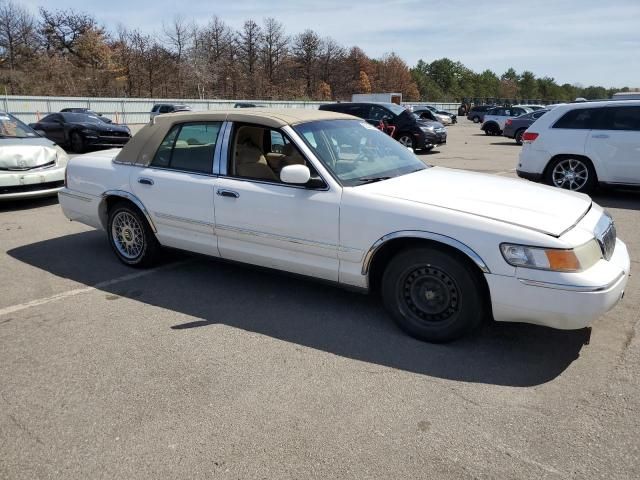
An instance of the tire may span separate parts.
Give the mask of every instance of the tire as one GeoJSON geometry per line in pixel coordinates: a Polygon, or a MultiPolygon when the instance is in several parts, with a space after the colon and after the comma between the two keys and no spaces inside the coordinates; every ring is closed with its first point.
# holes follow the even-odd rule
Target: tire
{"type": "Polygon", "coordinates": [[[480,118],[477,116],[476,116],[472,117],[472,119],[473,123],[477,123],[476,124],[480,122],[480,118]]]}
{"type": "Polygon", "coordinates": [[[382,277],[382,296],[385,307],[402,330],[416,338],[435,343],[452,341],[469,333],[479,325],[483,318],[485,310],[485,300],[482,296],[484,289],[478,274],[473,268],[455,255],[439,248],[412,248],[398,254],[390,261],[382,277]]]}
{"type": "Polygon", "coordinates": [[[401,143],[402,145],[415,151],[415,141],[412,135],[407,133],[404,133],[399,135],[397,141],[401,143]]]}
{"type": "Polygon", "coordinates": [[[523,144],[523,140],[522,138],[525,130],[524,129],[520,129],[515,133],[514,138],[516,142],[518,145],[522,145],[523,144]]]}
{"type": "Polygon", "coordinates": [[[592,192],[597,184],[597,176],[594,168],[590,161],[586,159],[578,157],[562,157],[552,161],[546,170],[545,176],[545,180],[548,185],[573,191],[583,193],[588,193],[592,192]]]}
{"type": "Polygon", "coordinates": [[[489,123],[485,128],[485,134],[489,136],[495,136],[500,134],[501,132],[497,124],[493,123],[489,123]]]}
{"type": "Polygon", "coordinates": [[[113,250],[120,261],[129,266],[142,268],[152,266],[158,257],[161,247],[147,221],[137,208],[128,202],[118,202],[109,211],[107,234],[113,250]]]}
{"type": "Polygon", "coordinates": [[[76,153],[84,153],[86,150],[86,143],[82,135],[78,132],[72,132],[70,140],[72,152],[73,151],[76,153]]]}

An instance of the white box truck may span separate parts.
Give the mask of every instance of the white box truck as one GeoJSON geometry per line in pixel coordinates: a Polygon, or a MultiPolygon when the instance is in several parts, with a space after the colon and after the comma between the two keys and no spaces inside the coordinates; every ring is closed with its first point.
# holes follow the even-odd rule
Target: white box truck
{"type": "Polygon", "coordinates": [[[401,105],[402,101],[402,93],[373,93],[369,94],[352,94],[352,102],[376,102],[393,103],[401,105]]]}

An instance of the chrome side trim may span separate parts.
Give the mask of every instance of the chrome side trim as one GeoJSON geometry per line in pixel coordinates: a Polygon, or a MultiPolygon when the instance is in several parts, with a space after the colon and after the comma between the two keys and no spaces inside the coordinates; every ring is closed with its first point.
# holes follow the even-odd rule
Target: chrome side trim
{"type": "Polygon", "coordinates": [[[106,191],[102,194],[103,202],[107,197],[114,196],[121,197],[129,200],[137,206],[141,210],[148,222],[153,232],[157,234],[157,230],[153,221],[149,213],[140,200],[134,195],[128,192],[120,190],[110,190],[106,191]]]}
{"type": "Polygon", "coordinates": [[[348,247],[339,247],[338,245],[293,237],[252,230],[226,225],[216,224],[216,230],[222,230],[256,237],[282,241],[290,243],[320,248],[337,251],[348,251],[355,250],[348,247]]]}
{"type": "Polygon", "coordinates": [[[614,280],[605,285],[599,286],[582,286],[561,284],[518,278],[521,283],[528,286],[561,290],[579,292],[599,292],[608,290],[617,284],[620,280],[626,276],[626,274],[623,270],[614,280]]]}
{"type": "Polygon", "coordinates": [[[388,241],[399,238],[418,238],[431,240],[448,245],[460,251],[466,255],[485,273],[491,273],[486,264],[478,254],[465,244],[453,238],[443,235],[431,232],[423,231],[407,230],[394,232],[386,235],[377,240],[371,247],[365,255],[362,267],[362,275],[368,275],[371,262],[376,252],[388,241]]]}
{"type": "Polygon", "coordinates": [[[60,195],[67,196],[71,198],[75,198],[75,199],[90,203],[91,201],[92,203],[92,198],[87,197],[77,194],[67,192],[67,191],[62,190],[57,193],[60,195]]]}
{"type": "Polygon", "coordinates": [[[201,221],[187,218],[185,217],[176,216],[164,213],[158,212],[153,212],[155,217],[178,222],[179,222],[209,227],[213,228],[214,223],[201,221]]]}

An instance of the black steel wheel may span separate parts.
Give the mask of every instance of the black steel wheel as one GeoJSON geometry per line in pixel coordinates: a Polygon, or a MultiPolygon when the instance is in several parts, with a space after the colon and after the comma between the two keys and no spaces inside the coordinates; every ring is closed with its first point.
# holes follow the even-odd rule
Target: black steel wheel
{"type": "Polygon", "coordinates": [[[431,342],[444,342],[453,340],[467,334],[479,324],[485,311],[484,305],[487,300],[481,295],[484,291],[477,271],[459,256],[442,249],[425,247],[408,250],[400,253],[394,257],[385,270],[382,282],[382,295],[385,306],[401,328],[414,337],[431,342]]]}

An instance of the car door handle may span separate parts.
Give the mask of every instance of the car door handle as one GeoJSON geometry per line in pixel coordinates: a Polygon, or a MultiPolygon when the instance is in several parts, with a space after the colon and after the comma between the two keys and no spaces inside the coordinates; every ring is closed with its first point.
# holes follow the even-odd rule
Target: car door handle
{"type": "Polygon", "coordinates": [[[138,181],[138,183],[145,185],[149,185],[150,186],[154,184],[154,182],[152,179],[146,178],[139,178],[138,181]]]}
{"type": "Polygon", "coordinates": [[[216,193],[220,196],[234,198],[239,198],[239,193],[235,191],[222,189],[218,189],[216,193]]]}
{"type": "Polygon", "coordinates": [[[609,138],[609,135],[605,134],[595,134],[597,135],[592,135],[592,138],[600,139],[604,139],[609,138]]]}

